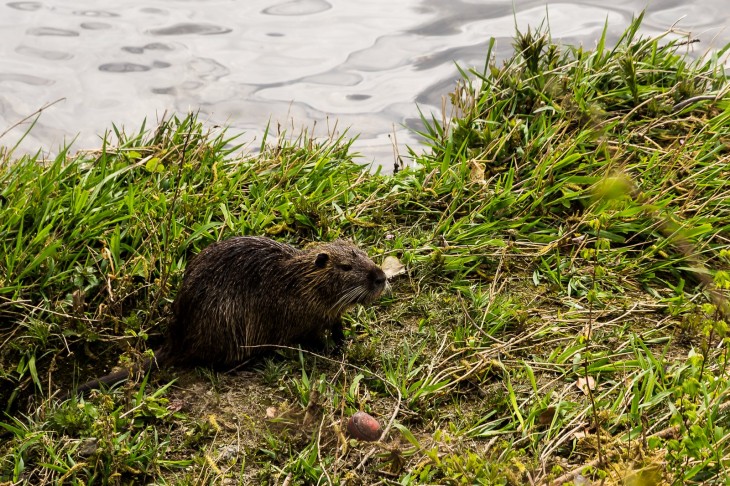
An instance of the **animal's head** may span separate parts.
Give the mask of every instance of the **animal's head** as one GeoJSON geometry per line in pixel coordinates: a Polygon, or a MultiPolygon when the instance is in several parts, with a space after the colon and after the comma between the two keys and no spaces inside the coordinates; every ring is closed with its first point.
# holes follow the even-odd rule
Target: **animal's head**
{"type": "Polygon", "coordinates": [[[312,253],[313,277],[313,283],[326,301],[330,302],[335,313],[340,314],[353,305],[370,303],[381,295],[387,284],[386,275],[363,251],[351,244],[341,241],[337,241],[317,247],[312,253]]]}

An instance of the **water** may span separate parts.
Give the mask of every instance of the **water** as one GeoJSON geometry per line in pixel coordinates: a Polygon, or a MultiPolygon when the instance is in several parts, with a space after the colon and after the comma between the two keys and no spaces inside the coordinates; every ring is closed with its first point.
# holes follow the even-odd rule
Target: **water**
{"type": "MultiPolygon", "coordinates": [[[[497,38],[497,57],[509,56],[515,26],[539,25],[548,15],[553,39],[593,47],[607,19],[609,26],[609,41],[615,41],[638,11],[648,7],[642,31],[650,35],[664,32],[678,21],[675,29],[690,32],[702,41],[687,48],[697,55],[730,42],[728,0],[658,0],[648,4],[627,0],[578,0],[562,2],[523,0],[372,0],[357,2],[350,0],[190,0],[102,2],[49,0],[45,1],[6,1],[0,7],[0,133],[48,103],[63,99],[45,110],[30,134],[20,144],[20,150],[30,152],[43,148],[51,153],[75,138],[74,149],[97,148],[103,133],[114,123],[134,132],[146,116],[151,125],[164,113],[200,112],[200,118],[212,125],[229,125],[255,147],[268,123],[296,134],[306,126],[322,137],[326,133],[360,135],[355,147],[368,159],[389,166],[393,159],[392,134],[404,154],[403,145],[418,146],[418,138],[408,128],[420,127],[418,111],[440,114],[443,99],[459,76],[454,62],[464,67],[483,66],[488,38],[497,38]]],[[[0,144],[15,145],[29,125],[25,122],[4,135],[0,144]]]]}

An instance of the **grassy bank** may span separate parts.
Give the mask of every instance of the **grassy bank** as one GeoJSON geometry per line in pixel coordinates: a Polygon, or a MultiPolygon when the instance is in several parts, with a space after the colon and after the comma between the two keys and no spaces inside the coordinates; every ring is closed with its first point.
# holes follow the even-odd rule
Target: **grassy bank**
{"type": "Polygon", "coordinates": [[[208,131],[193,117],[173,119],[134,135],[114,134],[101,150],[42,161],[32,157],[2,160],[0,168],[0,384],[0,482],[15,483],[326,484],[561,484],[579,478],[636,484],[724,482],[730,460],[726,345],[730,278],[730,98],[718,55],[699,62],[685,59],[686,39],[639,38],[635,21],[616,45],[586,50],[553,44],[547,34],[530,32],[516,36],[514,57],[495,66],[488,51],[485,70],[466,73],[451,97],[456,113],[444,120],[425,120],[429,151],[414,155],[417,163],[390,176],[356,165],[346,138],[319,141],[269,136],[256,156],[241,156],[231,135],[208,131]],[[371,307],[354,309],[346,318],[348,342],[341,354],[322,355],[287,349],[230,373],[176,368],[112,391],[60,402],[53,394],[119,365],[127,365],[159,344],[171,303],[188,260],[211,242],[237,234],[267,235],[299,246],[342,237],[356,241],[377,262],[395,255],[409,271],[391,280],[392,292],[371,307]],[[358,409],[371,413],[389,430],[382,444],[357,443],[343,437],[343,421],[358,409]]]}

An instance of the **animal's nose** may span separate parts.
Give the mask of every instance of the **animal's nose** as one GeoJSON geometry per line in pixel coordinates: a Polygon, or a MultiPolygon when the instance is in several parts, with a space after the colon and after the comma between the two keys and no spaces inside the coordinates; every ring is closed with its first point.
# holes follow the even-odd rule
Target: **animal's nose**
{"type": "Polygon", "coordinates": [[[386,280],[386,276],[382,270],[378,268],[376,268],[371,271],[371,277],[373,282],[378,286],[384,285],[386,280]]]}

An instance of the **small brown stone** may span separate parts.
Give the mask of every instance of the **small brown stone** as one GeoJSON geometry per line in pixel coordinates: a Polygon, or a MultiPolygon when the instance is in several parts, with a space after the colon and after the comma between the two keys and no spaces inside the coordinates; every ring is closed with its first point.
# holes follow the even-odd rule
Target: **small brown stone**
{"type": "Polygon", "coordinates": [[[355,439],[365,441],[375,441],[379,440],[382,433],[381,427],[378,421],[369,414],[360,411],[355,413],[349,420],[347,426],[348,435],[355,439]]]}

